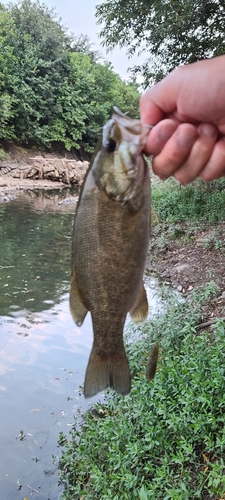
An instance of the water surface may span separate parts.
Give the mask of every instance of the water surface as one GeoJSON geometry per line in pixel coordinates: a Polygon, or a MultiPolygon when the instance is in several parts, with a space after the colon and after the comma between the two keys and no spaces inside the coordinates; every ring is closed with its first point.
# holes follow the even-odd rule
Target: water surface
{"type": "MultiPolygon", "coordinates": [[[[57,204],[65,195],[65,191],[48,193],[40,191],[20,195],[17,199],[0,205],[0,444],[1,448],[0,461],[0,500],[44,499],[57,500],[61,497],[61,488],[58,484],[58,473],[52,457],[59,454],[57,443],[60,431],[67,433],[73,422],[73,417],[79,408],[86,410],[99,396],[87,402],[80,393],[79,387],[83,382],[87,362],[92,342],[92,325],[89,313],[81,328],[76,327],[70,315],[68,303],[71,237],[74,213],[74,205],[57,204]]],[[[148,280],[148,291],[153,309],[161,306],[154,291],[156,281],[148,280]]]]}

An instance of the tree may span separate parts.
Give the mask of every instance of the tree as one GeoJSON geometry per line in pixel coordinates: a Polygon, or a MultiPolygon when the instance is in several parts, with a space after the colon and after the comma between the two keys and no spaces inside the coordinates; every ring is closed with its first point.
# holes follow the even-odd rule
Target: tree
{"type": "Polygon", "coordinates": [[[15,140],[21,143],[30,145],[34,144],[50,148],[56,143],[61,143],[66,149],[81,148],[88,152],[92,152],[104,123],[109,119],[112,106],[116,105],[133,116],[137,116],[139,96],[135,85],[124,82],[114,71],[111,65],[103,60],[98,52],[94,50],[90,41],[87,36],[74,37],[69,35],[55,16],[54,9],[50,10],[38,0],[24,0],[4,8],[0,2],[0,104],[1,108],[0,125],[0,139],[15,140]]]}
{"type": "Polygon", "coordinates": [[[121,47],[127,47],[128,55],[145,51],[151,54],[144,64],[133,69],[134,73],[141,73],[145,80],[145,85],[157,81],[177,66],[184,63],[190,63],[203,58],[219,55],[225,52],[225,3],[218,0],[110,0],[106,0],[96,7],[97,22],[103,26],[100,33],[103,45],[111,49],[117,45],[121,47]]]}
{"type": "Polygon", "coordinates": [[[86,152],[92,152],[95,146],[103,126],[109,118],[113,106],[116,105],[134,117],[138,117],[139,107],[139,95],[137,91],[136,86],[130,83],[123,82],[115,72],[109,63],[101,64],[93,61],[92,57],[81,52],[72,52],[70,56],[70,74],[63,82],[58,92],[57,103],[61,112],[55,118],[49,127],[49,141],[62,142],[67,149],[82,147],[86,152]]]}
{"type": "Polygon", "coordinates": [[[8,44],[6,34],[11,32],[14,28],[13,23],[3,5],[0,11],[0,107],[1,111],[0,118],[0,136],[2,139],[9,140],[15,138],[13,119],[15,115],[14,110],[16,99],[13,89],[18,86],[18,80],[16,76],[16,70],[18,63],[17,59],[13,53],[13,48],[8,44]]]}
{"type": "MultiPolygon", "coordinates": [[[[57,113],[56,96],[62,81],[69,72],[69,50],[71,41],[59,21],[55,20],[54,10],[50,10],[38,1],[25,0],[17,4],[10,4],[7,11],[7,18],[12,28],[8,31],[2,22],[0,28],[0,38],[4,39],[4,51],[9,46],[15,62],[11,75],[13,76],[13,84],[8,80],[8,95],[13,96],[12,115],[13,122],[9,122],[9,127],[13,123],[15,137],[22,142],[28,143],[32,142],[45,144],[46,127],[53,116],[57,113]]],[[[5,12],[0,5],[0,12],[3,16],[5,12]]]]}

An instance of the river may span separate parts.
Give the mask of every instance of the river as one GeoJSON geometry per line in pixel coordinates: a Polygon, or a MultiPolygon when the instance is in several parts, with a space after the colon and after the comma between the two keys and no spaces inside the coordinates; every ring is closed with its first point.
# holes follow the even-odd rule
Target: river
{"type": "MultiPolygon", "coordinates": [[[[67,434],[79,409],[84,411],[95,401],[99,400],[99,395],[86,402],[80,391],[92,342],[92,325],[89,313],[81,328],[76,327],[70,315],[68,303],[69,291],[71,236],[74,214],[74,205],[60,203],[67,194],[65,190],[52,192],[32,191],[20,195],[14,200],[0,205],[0,444],[1,448],[0,461],[0,500],[46,499],[60,500],[62,488],[58,483],[57,459],[60,452],[57,443],[60,431],[67,434]]],[[[160,307],[160,303],[155,292],[156,280],[148,279],[148,293],[153,311],[160,307]]]]}

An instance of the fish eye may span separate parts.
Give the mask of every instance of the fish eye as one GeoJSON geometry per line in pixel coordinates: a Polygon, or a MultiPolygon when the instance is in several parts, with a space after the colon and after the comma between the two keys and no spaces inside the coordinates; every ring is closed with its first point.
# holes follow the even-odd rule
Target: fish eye
{"type": "Polygon", "coordinates": [[[116,147],[116,141],[114,139],[110,138],[108,139],[107,140],[105,146],[105,150],[110,153],[113,153],[115,151],[116,147]]]}

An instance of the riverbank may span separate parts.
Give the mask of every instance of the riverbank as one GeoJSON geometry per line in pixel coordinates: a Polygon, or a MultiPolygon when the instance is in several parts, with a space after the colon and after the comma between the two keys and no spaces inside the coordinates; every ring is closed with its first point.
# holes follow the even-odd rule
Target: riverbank
{"type": "Polygon", "coordinates": [[[38,180],[34,181],[30,179],[24,179],[20,180],[11,178],[13,179],[8,180],[4,179],[4,181],[0,179],[0,203],[9,201],[16,198],[22,191],[41,189],[47,190],[51,190],[56,189],[61,190],[66,187],[60,182],[56,182],[43,180],[38,180]]]}
{"type": "Polygon", "coordinates": [[[60,433],[59,444],[63,447],[60,461],[61,479],[65,487],[61,500],[71,500],[101,498],[101,500],[148,500],[152,498],[174,500],[204,499],[223,500],[225,489],[225,469],[224,460],[225,446],[224,423],[225,401],[225,322],[221,320],[207,328],[202,329],[202,306],[217,295],[218,291],[213,281],[193,292],[183,303],[172,300],[170,288],[164,289],[164,299],[167,298],[167,309],[165,314],[160,314],[150,322],[137,329],[130,327],[126,347],[132,378],[132,389],[130,395],[125,398],[109,392],[105,394],[105,404],[95,404],[84,416],[83,427],[80,427],[80,418],[74,421],[73,429],[66,435],[60,433]],[[145,368],[151,347],[156,340],[160,347],[157,371],[153,381],[147,382],[145,378],[145,368]]]}
{"type": "Polygon", "coordinates": [[[225,178],[208,184],[198,181],[186,187],[179,186],[172,178],[165,183],[153,183],[152,190],[152,205],[158,217],[157,224],[153,226],[147,266],[150,271],[155,272],[166,282],[172,285],[182,296],[187,297],[191,292],[209,281],[213,281],[218,288],[218,295],[203,306],[203,321],[209,321],[216,317],[225,317],[225,267],[224,263],[225,257],[225,178]]]}
{"type": "Polygon", "coordinates": [[[6,202],[15,198],[20,191],[41,189],[48,190],[58,189],[61,190],[65,188],[72,187],[79,188],[82,183],[84,176],[89,165],[88,157],[76,154],[67,153],[67,156],[59,152],[54,154],[52,153],[41,153],[35,149],[27,150],[12,144],[8,154],[1,150],[0,151],[0,202],[6,202]]]}

